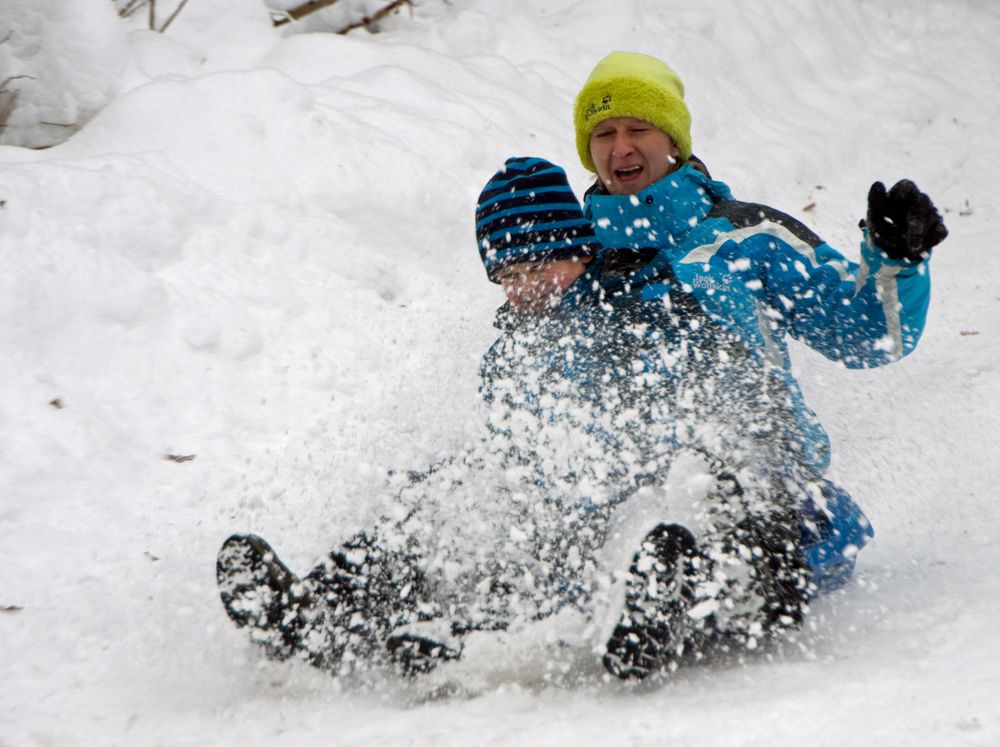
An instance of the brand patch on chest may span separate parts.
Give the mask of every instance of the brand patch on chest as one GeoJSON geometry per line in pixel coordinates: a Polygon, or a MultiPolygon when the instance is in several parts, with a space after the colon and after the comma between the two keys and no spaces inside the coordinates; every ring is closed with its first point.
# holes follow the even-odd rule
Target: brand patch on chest
{"type": "Polygon", "coordinates": [[[719,292],[728,292],[730,288],[731,277],[727,275],[720,278],[702,274],[694,277],[691,281],[692,287],[719,292]]]}

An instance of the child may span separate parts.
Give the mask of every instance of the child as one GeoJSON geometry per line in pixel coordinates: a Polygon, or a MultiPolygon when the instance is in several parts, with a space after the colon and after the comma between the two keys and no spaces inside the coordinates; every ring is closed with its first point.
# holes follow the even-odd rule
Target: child
{"type": "MultiPolygon", "coordinates": [[[[543,439],[518,440],[496,428],[469,452],[411,477],[390,514],[368,530],[350,538],[301,579],[289,570],[262,537],[235,534],[224,542],[216,564],[222,601],[231,619],[273,658],[298,656],[332,672],[348,672],[360,666],[391,664],[408,673],[420,672],[460,655],[462,637],[472,630],[505,628],[513,621],[547,616],[569,599],[586,594],[575,565],[570,569],[563,560],[584,540],[564,534],[576,509],[559,504],[559,486],[575,485],[575,479],[548,473],[525,455],[547,450],[543,439]],[[530,521],[533,529],[511,541],[511,527],[524,527],[530,521]],[[518,496],[533,495],[526,508],[508,497],[515,492],[518,496]]],[[[590,288],[580,280],[599,247],[562,170],[540,162],[528,172],[516,169],[492,182],[497,194],[484,193],[481,209],[491,215],[476,231],[499,232],[493,248],[480,247],[490,280],[502,283],[510,301],[510,318],[519,317],[525,330],[529,319],[551,319],[571,287],[590,288]]],[[[488,364],[490,393],[502,385],[498,366],[488,364]]]]}
{"type": "MultiPolygon", "coordinates": [[[[490,425],[506,437],[516,455],[520,443],[531,445],[519,459],[534,462],[541,440],[553,452],[545,429],[566,420],[591,436],[596,450],[564,452],[562,470],[572,474],[601,521],[616,528],[621,549],[634,552],[625,581],[625,608],[605,643],[604,665],[620,678],[642,677],[717,648],[755,648],[798,626],[818,585],[853,562],[854,553],[869,537],[867,522],[845,494],[801,468],[792,455],[794,402],[743,340],[709,317],[695,298],[676,281],[669,263],[660,263],[657,248],[605,248],[574,267],[572,282],[542,283],[527,315],[522,302],[500,310],[498,325],[505,332],[486,356],[482,372],[486,400],[497,406],[490,425]],[[807,508],[809,489],[839,511],[835,521],[807,508]],[[655,493],[639,511],[644,485],[655,493]]],[[[570,216],[547,214],[542,198],[567,189],[562,170],[543,160],[511,158],[485,189],[476,215],[481,251],[489,278],[503,281],[508,258],[527,256],[532,247],[551,248],[551,236],[542,234],[570,216]]],[[[596,556],[608,556],[607,528],[597,528],[596,556]]],[[[609,565],[623,571],[621,559],[609,565]]]]}

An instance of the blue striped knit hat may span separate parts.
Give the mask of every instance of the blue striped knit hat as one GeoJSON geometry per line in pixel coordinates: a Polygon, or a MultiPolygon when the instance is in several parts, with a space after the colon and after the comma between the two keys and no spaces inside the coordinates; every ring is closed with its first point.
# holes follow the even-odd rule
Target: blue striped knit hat
{"type": "Polygon", "coordinates": [[[490,281],[499,282],[498,273],[505,266],[521,262],[539,262],[578,256],[594,256],[600,247],[591,225],[584,217],[579,203],[571,189],[563,169],[543,159],[520,157],[507,159],[503,169],[495,174],[479,196],[476,212],[476,233],[480,253],[490,281]]]}

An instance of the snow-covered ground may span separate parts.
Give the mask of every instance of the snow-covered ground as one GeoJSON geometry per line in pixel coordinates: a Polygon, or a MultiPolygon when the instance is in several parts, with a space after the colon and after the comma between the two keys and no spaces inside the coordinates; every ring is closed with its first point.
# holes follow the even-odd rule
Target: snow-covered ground
{"type": "Polygon", "coordinates": [[[26,69],[60,89],[38,102],[72,118],[100,110],[77,134],[47,150],[0,146],[0,745],[786,745],[1000,745],[1000,499],[1000,304],[996,185],[1000,164],[1000,10],[992,0],[696,3],[673,0],[423,0],[372,36],[274,31],[259,0],[191,0],[164,36],[118,19],[108,0],[2,0],[0,43],[0,80],[26,69]],[[269,538],[294,568],[303,569],[362,522],[383,495],[386,469],[418,467],[455,450],[478,431],[477,369],[502,292],[485,279],[474,245],[472,211],[481,186],[508,154],[542,155],[565,165],[580,193],[588,183],[573,146],[571,101],[594,63],[614,48],[648,52],[666,59],[684,79],[694,119],[694,149],[740,198],[766,202],[804,218],[832,243],[854,257],[868,185],[911,177],[941,206],[952,235],[933,257],[934,297],[927,333],[914,356],[885,369],[852,373],[796,348],[800,378],[835,441],[832,475],[854,494],[873,520],[878,538],[861,555],[856,583],[815,605],[812,627],[779,657],[684,670],[666,685],[629,687],[594,676],[577,686],[546,684],[537,667],[493,654],[460,670],[478,694],[424,701],[422,689],[391,679],[350,687],[302,664],[264,662],[224,615],[214,583],[214,555],[228,532],[253,529],[269,538]]]}

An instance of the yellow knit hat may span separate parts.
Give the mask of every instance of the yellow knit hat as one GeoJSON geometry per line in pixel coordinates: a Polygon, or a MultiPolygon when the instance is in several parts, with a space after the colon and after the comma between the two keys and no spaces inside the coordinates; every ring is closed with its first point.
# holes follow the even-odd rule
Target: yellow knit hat
{"type": "Polygon", "coordinates": [[[685,103],[683,85],[676,73],[663,62],[649,55],[616,51],[603,58],[594,68],[576,99],[574,109],[574,122],[578,152],[582,163],[590,171],[597,172],[590,154],[589,144],[591,132],[600,122],[613,117],[635,117],[649,122],[669,135],[678,147],[682,158],[687,161],[691,154],[691,116],[685,103]]]}

